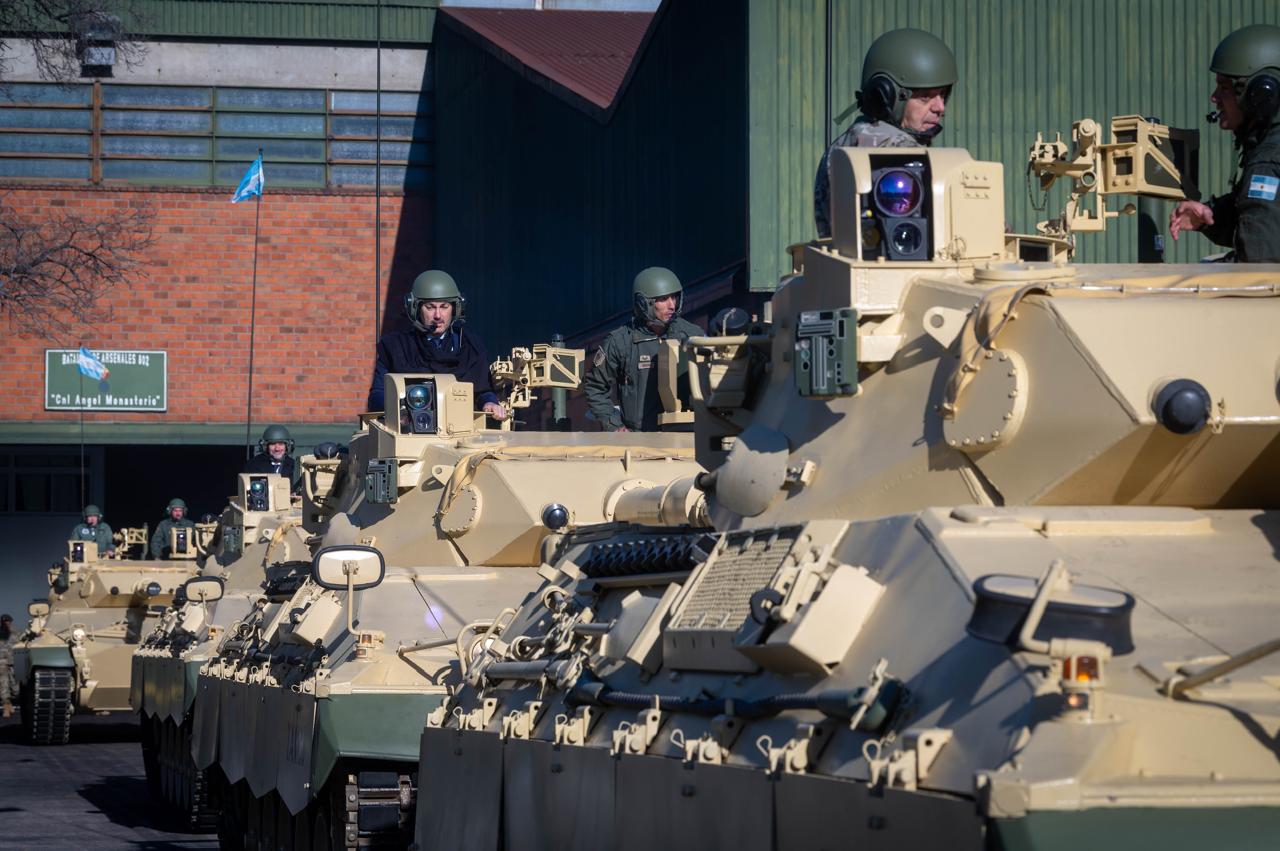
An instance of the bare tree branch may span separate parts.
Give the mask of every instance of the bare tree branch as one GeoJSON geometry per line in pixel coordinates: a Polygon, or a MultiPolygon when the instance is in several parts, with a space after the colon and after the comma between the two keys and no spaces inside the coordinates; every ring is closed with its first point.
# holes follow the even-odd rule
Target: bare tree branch
{"type": "Polygon", "coordinates": [[[0,0],[0,82],[7,78],[15,41],[22,40],[30,48],[39,76],[48,81],[68,82],[81,77],[80,35],[96,30],[114,31],[117,63],[131,68],[137,66],[145,56],[147,46],[135,37],[145,26],[145,11],[141,0],[0,0]]]}
{"type": "Polygon", "coordinates": [[[139,199],[92,220],[70,213],[34,216],[16,205],[8,195],[0,196],[0,317],[20,336],[38,336],[68,344],[82,338],[81,326],[111,319],[109,295],[114,288],[145,278],[144,254],[153,244],[154,212],[148,203],[139,199]]]}

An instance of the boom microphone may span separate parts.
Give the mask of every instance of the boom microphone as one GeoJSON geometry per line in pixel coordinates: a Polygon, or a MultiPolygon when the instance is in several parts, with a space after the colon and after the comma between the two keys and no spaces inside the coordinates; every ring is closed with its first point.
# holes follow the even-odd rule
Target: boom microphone
{"type": "Polygon", "coordinates": [[[1206,122],[1213,124],[1217,123],[1221,115],[1221,111],[1215,110],[1206,114],[1205,118],[1206,122]]]}

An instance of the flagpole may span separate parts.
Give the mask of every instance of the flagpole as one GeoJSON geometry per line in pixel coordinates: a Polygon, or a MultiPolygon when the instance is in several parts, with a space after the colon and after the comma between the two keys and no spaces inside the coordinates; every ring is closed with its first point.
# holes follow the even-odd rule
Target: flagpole
{"type": "Polygon", "coordinates": [[[381,187],[381,121],[382,117],[381,106],[381,22],[382,2],[378,0],[376,7],[376,77],[375,86],[376,90],[375,149],[375,268],[374,328],[373,340],[375,347],[380,337],[380,304],[381,300],[380,281],[381,268],[380,255],[381,218],[380,209],[381,187]]]}
{"type": "MultiPolygon", "coordinates": [[[[246,461],[251,458],[251,418],[253,391],[254,365],[254,354],[256,327],[256,292],[260,213],[262,195],[260,191],[255,198],[255,219],[252,273],[251,304],[250,335],[248,367],[248,386],[246,408],[246,431],[245,441],[246,461]]],[[[259,160],[264,155],[261,146],[258,152],[259,160]]]]}
{"type": "MultiPolygon", "coordinates": [[[[84,407],[83,372],[81,372],[77,362],[77,371],[79,379],[79,420],[80,442],[80,483],[81,503],[82,507],[87,504],[86,495],[85,472],[85,444],[84,421],[84,407]]],[[[83,341],[79,346],[84,347],[83,341]]]]}

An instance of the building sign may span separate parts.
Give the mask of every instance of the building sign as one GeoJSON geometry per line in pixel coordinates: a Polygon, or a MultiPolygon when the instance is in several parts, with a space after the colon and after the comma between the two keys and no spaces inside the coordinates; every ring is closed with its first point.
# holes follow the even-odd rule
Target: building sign
{"type": "Polygon", "coordinates": [[[82,373],[78,366],[76,349],[46,350],[45,410],[126,411],[165,411],[167,407],[167,351],[95,350],[91,352],[108,371],[100,378],[93,378],[82,373]]]}

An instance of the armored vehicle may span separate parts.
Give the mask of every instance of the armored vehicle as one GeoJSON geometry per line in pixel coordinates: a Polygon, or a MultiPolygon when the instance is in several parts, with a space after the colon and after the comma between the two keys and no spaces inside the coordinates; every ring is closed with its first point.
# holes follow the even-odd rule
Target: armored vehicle
{"type": "Polygon", "coordinates": [[[174,553],[185,557],[163,562],[124,558],[147,545],[146,529],[125,529],[116,534],[116,558],[98,552],[96,541],[69,540],[67,557],[48,571],[50,589],[48,600],[31,603],[29,629],[14,648],[14,671],[20,685],[23,723],[31,741],[36,744],[65,744],[69,738],[71,717],[77,711],[129,710],[130,657],[183,582],[195,573],[196,538],[189,529],[175,530],[174,553]]]}
{"type": "MultiPolygon", "coordinates": [[[[624,540],[582,528],[559,541],[536,593],[476,639],[464,634],[465,685],[431,713],[421,741],[418,848],[580,848],[1267,848],[1280,836],[1280,662],[1276,614],[1280,591],[1280,404],[1277,399],[1280,267],[1071,265],[1074,234],[1055,227],[1027,237],[1005,235],[1002,167],[955,149],[849,148],[831,152],[833,240],[803,247],[801,268],[776,291],[767,327],[690,341],[697,450],[716,532],[694,541],[687,569],[609,557],[624,540]]],[[[1160,126],[1128,117],[1104,145],[1096,124],[1078,125],[1074,149],[1040,150],[1034,173],[1072,178],[1075,219],[1090,191],[1179,196],[1180,156],[1160,126]]]]}
{"type": "MultiPolygon", "coordinates": [[[[390,374],[385,383],[386,412],[364,415],[324,497],[336,510],[322,530],[310,575],[301,583],[272,582],[219,641],[218,652],[200,671],[193,714],[195,764],[218,779],[222,841],[229,846],[362,847],[408,844],[421,773],[416,766],[423,720],[460,681],[459,641],[492,628],[492,616],[509,617],[542,580],[538,571],[552,542],[580,524],[626,521],[638,512],[657,511],[656,522],[705,523],[704,504],[692,482],[697,467],[690,434],[625,434],[541,432],[491,428],[475,410],[472,385],[439,374],[390,374]]],[[[536,345],[496,364],[494,372],[512,379],[506,402],[518,411],[534,388],[578,383],[583,352],[536,345]]]]}
{"type": "MultiPolygon", "coordinates": [[[[192,758],[192,711],[197,671],[208,660],[227,626],[246,615],[268,582],[304,574],[310,563],[309,533],[302,527],[303,507],[292,504],[288,479],[273,474],[239,474],[237,491],[220,517],[207,549],[199,555],[200,573],[181,586],[171,605],[141,642],[132,658],[130,704],[139,715],[144,766],[153,791],[179,810],[191,828],[212,829],[215,825],[205,773],[197,769],[192,758]]],[[[304,483],[314,485],[321,470],[337,462],[308,455],[301,461],[308,472],[304,483]]],[[[313,499],[310,506],[317,523],[324,515],[324,508],[313,499]]]]}

